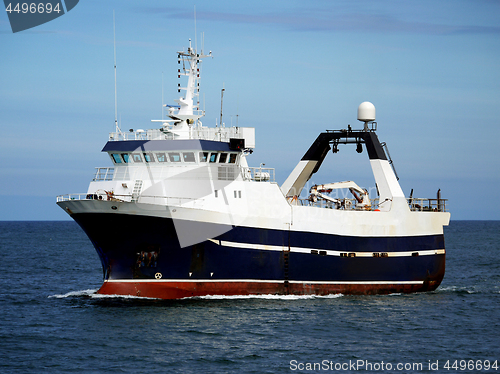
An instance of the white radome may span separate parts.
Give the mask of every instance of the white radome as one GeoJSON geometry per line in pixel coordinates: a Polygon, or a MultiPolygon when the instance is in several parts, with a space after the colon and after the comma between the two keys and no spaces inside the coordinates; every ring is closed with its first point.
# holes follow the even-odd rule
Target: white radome
{"type": "Polygon", "coordinates": [[[376,113],[375,106],[370,102],[364,102],[359,105],[358,110],[358,120],[367,123],[365,122],[370,122],[375,121],[376,117],[376,113]]]}

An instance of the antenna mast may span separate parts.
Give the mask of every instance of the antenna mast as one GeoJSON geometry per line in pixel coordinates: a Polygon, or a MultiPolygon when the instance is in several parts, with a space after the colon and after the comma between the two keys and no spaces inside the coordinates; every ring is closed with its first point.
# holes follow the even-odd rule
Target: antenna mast
{"type": "Polygon", "coordinates": [[[223,109],[223,96],[225,89],[223,84],[223,88],[221,90],[221,103],[220,120],[220,126],[222,126],[223,109]]]}
{"type": "Polygon", "coordinates": [[[116,132],[121,132],[121,131],[118,125],[117,116],[117,83],[116,62],[116,43],[115,22],[115,12],[113,9],[113,23],[114,43],[114,68],[115,88],[115,126],[116,132]]]}
{"type": "Polygon", "coordinates": [[[194,20],[195,42],[195,49],[197,52],[197,37],[196,20],[196,7],[194,4],[194,20]]]}

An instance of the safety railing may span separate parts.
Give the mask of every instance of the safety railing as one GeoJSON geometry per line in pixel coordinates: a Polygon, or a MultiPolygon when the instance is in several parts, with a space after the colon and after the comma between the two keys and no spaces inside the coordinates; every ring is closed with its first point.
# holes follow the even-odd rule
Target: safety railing
{"type": "Polygon", "coordinates": [[[96,171],[94,175],[93,181],[109,181],[113,180],[114,171],[114,167],[95,167],[96,171]]]}
{"type": "MultiPolygon", "coordinates": [[[[194,127],[189,130],[189,138],[192,139],[208,140],[229,142],[231,138],[236,138],[240,139],[244,138],[244,128],[238,127],[218,127],[214,128],[206,127],[194,127]]],[[[138,129],[138,130],[126,132],[113,132],[109,133],[109,140],[112,141],[137,140],[171,140],[177,138],[173,133],[163,129],[152,129],[144,130],[138,129]]]]}
{"type": "Polygon", "coordinates": [[[173,133],[165,133],[158,129],[151,129],[149,130],[140,130],[125,132],[113,132],[109,134],[109,140],[112,141],[139,140],[158,140],[173,139],[173,133]]]}
{"type": "Polygon", "coordinates": [[[407,200],[411,211],[418,211],[441,212],[446,212],[446,205],[447,199],[440,199],[418,198],[409,198],[407,200]]]}
{"type": "MultiPolygon", "coordinates": [[[[111,201],[124,202],[129,202],[133,199],[131,194],[123,195],[119,195],[101,190],[97,193],[93,194],[82,193],[66,194],[57,196],[57,202],[67,201],[82,200],[111,201]]],[[[137,202],[147,204],[174,206],[184,206],[191,205],[195,207],[203,203],[204,199],[200,199],[183,197],[155,196],[151,195],[140,195],[137,202]]]]}
{"type": "MultiPolygon", "coordinates": [[[[370,209],[361,208],[356,206],[356,199],[350,199],[346,198],[342,199],[337,203],[323,199],[318,199],[315,201],[309,198],[303,199],[298,199],[296,198],[288,200],[292,205],[309,206],[313,207],[334,209],[353,210],[370,210],[374,211],[379,208],[379,200],[375,199],[371,200],[371,205],[370,209]]],[[[407,198],[408,204],[411,211],[438,212],[446,212],[446,205],[447,199],[417,198],[407,198]]]]}
{"type": "Polygon", "coordinates": [[[57,202],[73,200],[83,200],[87,199],[88,194],[86,193],[72,193],[74,194],[69,194],[61,195],[57,196],[56,199],[57,202]]]}

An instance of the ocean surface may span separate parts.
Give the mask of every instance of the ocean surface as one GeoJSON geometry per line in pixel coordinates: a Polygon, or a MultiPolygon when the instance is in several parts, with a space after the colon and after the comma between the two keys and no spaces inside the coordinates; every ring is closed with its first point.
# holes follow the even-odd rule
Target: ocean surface
{"type": "MultiPolygon", "coordinates": [[[[0,290],[0,373],[299,373],[365,372],[370,373],[449,373],[500,372],[500,221],[453,221],[445,230],[447,265],[444,281],[436,292],[417,294],[397,294],[382,296],[346,296],[312,297],[306,296],[216,297],[194,298],[175,301],[147,300],[129,297],[105,297],[94,294],[101,284],[102,272],[98,257],[83,231],[72,221],[57,222],[0,222],[1,285],[0,290]]],[[[128,235],[125,231],[109,235],[128,235]]]]}

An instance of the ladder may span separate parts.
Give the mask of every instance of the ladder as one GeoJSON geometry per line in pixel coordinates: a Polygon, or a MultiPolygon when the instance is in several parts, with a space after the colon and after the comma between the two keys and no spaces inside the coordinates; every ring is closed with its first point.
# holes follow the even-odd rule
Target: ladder
{"type": "Polygon", "coordinates": [[[132,194],[132,198],[131,201],[133,202],[137,201],[141,191],[143,182],[142,180],[135,180],[135,183],[132,194]]]}

